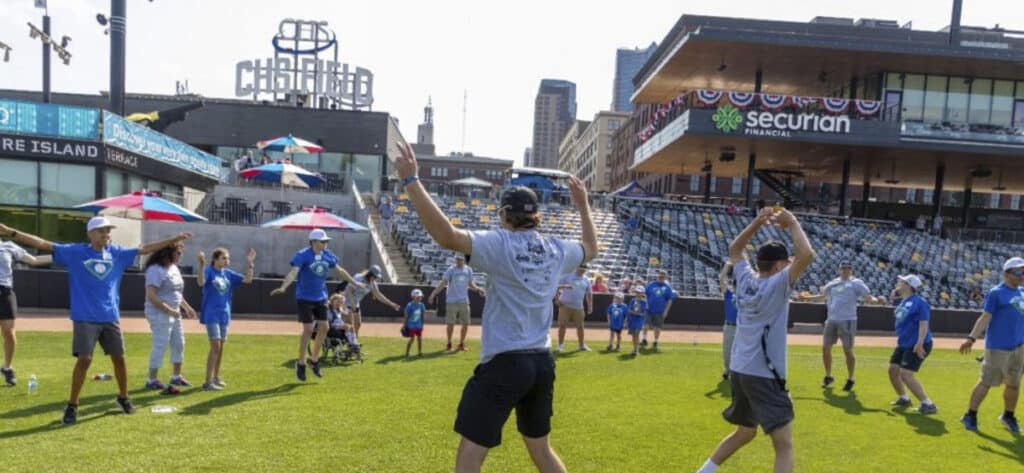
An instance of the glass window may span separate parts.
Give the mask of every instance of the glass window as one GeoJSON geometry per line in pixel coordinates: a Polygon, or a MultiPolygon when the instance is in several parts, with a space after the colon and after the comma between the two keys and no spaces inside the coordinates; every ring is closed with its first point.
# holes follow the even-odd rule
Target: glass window
{"type": "Polygon", "coordinates": [[[716,193],[717,191],[717,183],[718,179],[716,177],[712,176],[710,179],[710,192],[712,193],[716,193]]]}
{"type": "Polygon", "coordinates": [[[906,195],[905,199],[906,201],[911,203],[915,202],[916,194],[916,189],[911,188],[907,188],[909,189],[906,189],[906,195]]]}
{"type": "Polygon", "coordinates": [[[381,155],[369,155],[357,154],[353,156],[353,179],[360,192],[379,192],[380,178],[382,174],[381,165],[381,155]]]}
{"type": "Polygon", "coordinates": [[[995,81],[994,85],[991,116],[990,124],[998,126],[1009,127],[1011,123],[1013,111],[1013,105],[1014,83],[1011,81],[995,81]]]}
{"type": "Polygon", "coordinates": [[[946,114],[946,121],[954,123],[966,123],[968,114],[969,82],[965,77],[952,77],[949,81],[949,87],[947,99],[946,114]]]}
{"type": "Polygon", "coordinates": [[[904,120],[915,121],[921,121],[923,117],[924,89],[925,83],[925,76],[917,74],[906,74],[904,80],[903,103],[902,101],[903,110],[902,115],[904,120]]]}
{"type": "Polygon", "coordinates": [[[753,177],[752,190],[752,196],[756,196],[760,195],[761,191],[761,183],[759,179],[755,177],[754,179],[753,177]]]}
{"type": "Polygon", "coordinates": [[[1010,208],[1016,210],[1020,208],[1021,195],[1017,194],[1012,194],[1011,197],[1010,208]]]}
{"type": "Polygon", "coordinates": [[[41,210],[39,216],[39,235],[43,238],[53,241],[66,242],[78,242],[87,240],[86,229],[86,224],[91,215],[87,213],[63,210],[41,210]]]}
{"type": "Polygon", "coordinates": [[[700,175],[690,175],[690,183],[689,188],[691,192],[695,192],[699,191],[700,187],[700,175]]]}
{"type": "Polygon", "coordinates": [[[1024,81],[1017,81],[1016,84],[1016,91],[1015,95],[1017,99],[1018,98],[1024,99],[1024,81]]]}
{"type": "Polygon", "coordinates": [[[319,155],[311,153],[299,153],[291,155],[292,163],[305,169],[315,171],[319,170],[319,155]]]}
{"type": "Polygon", "coordinates": [[[322,153],[320,160],[320,171],[325,173],[340,174],[342,173],[342,162],[343,158],[341,153],[322,153]]]}
{"type": "Polygon", "coordinates": [[[742,185],[743,179],[739,177],[733,177],[731,187],[732,187],[731,192],[734,194],[742,194],[742,185]]]}
{"type": "Polygon", "coordinates": [[[891,90],[902,90],[902,81],[900,73],[887,73],[885,79],[885,88],[891,90]]]}
{"type": "Polygon", "coordinates": [[[96,199],[95,182],[95,171],[93,166],[50,163],[40,163],[41,175],[41,205],[47,207],[69,207],[96,199]]]}
{"type": "Polygon", "coordinates": [[[927,76],[927,89],[925,94],[924,111],[924,119],[926,122],[937,123],[943,121],[946,98],[947,77],[943,76],[927,76]]]}
{"type": "Polygon", "coordinates": [[[933,202],[934,192],[932,189],[924,189],[922,192],[922,199],[923,203],[930,204],[933,202]]]}
{"type": "Polygon", "coordinates": [[[4,207],[0,207],[0,221],[12,228],[29,233],[39,235],[37,224],[38,211],[34,208],[4,207]]]}
{"type": "Polygon", "coordinates": [[[38,204],[38,166],[37,162],[0,159],[0,166],[3,170],[0,174],[0,203],[19,205],[29,205],[33,206],[38,204]]]}
{"type": "Polygon", "coordinates": [[[999,208],[1001,195],[997,193],[992,193],[990,196],[989,208],[991,208],[995,209],[999,208]]]}
{"type": "Polygon", "coordinates": [[[139,191],[146,189],[146,181],[143,177],[136,175],[132,174],[128,174],[129,186],[126,190],[126,192],[139,191]]]}
{"type": "Polygon", "coordinates": [[[991,94],[992,80],[986,79],[974,79],[971,85],[971,89],[968,121],[972,124],[988,124],[990,120],[991,104],[991,94]]]}
{"type": "Polygon", "coordinates": [[[126,183],[125,174],[119,170],[107,169],[104,173],[104,193],[103,197],[111,197],[128,193],[130,190],[126,188],[126,183]]]}

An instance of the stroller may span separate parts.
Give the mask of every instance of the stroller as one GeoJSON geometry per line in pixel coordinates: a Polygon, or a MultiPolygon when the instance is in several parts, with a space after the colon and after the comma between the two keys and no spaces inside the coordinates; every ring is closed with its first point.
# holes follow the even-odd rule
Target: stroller
{"type": "MultiPolygon", "coordinates": [[[[336,366],[342,362],[357,361],[361,364],[364,360],[360,345],[354,334],[350,331],[332,326],[328,330],[325,338],[322,342],[320,363],[327,359],[331,361],[332,366],[336,366]]],[[[314,337],[316,332],[316,324],[314,324],[314,337]]],[[[318,343],[315,339],[311,343],[318,343]]]]}

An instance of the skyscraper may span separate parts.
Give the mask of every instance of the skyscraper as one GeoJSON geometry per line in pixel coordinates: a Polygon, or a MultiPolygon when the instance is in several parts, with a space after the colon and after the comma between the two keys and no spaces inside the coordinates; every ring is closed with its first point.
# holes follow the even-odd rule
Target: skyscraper
{"type": "Polygon", "coordinates": [[[558,147],[567,130],[575,121],[577,105],[576,100],[576,85],[570,81],[551,79],[542,79],[535,102],[532,155],[528,166],[554,169],[558,169],[558,147]]]}
{"type": "Polygon", "coordinates": [[[616,69],[613,87],[612,111],[621,112],[631,112],[633,107],[630,99],[635,90],[632,80],[636,74],[654,53],[657,48],[657,44],[653,42],[645,49],[636,48],[632,49],[621,48],[616,51],[616,69]]]}

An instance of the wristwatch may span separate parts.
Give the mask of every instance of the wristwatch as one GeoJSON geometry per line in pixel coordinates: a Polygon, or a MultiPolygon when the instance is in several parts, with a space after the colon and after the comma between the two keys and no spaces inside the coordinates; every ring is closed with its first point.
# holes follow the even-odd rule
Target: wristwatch
{"type": "Polygon", "coordinates": [[[968,335],[969,336],[965,337],[973,343],[976,342],[976,338],[972,336],[968,335]]]}

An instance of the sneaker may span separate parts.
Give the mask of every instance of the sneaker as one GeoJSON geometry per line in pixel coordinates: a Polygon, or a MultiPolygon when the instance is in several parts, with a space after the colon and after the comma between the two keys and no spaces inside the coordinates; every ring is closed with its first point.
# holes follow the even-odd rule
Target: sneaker
{"type": "Polygon", "coordinates": [[[924,404],[920,405],[918,409],[917,408],[918,413],[925,415],[930,414],[934,414],[938,412],[937,406],[933,403],[934,404],[924,404]]]}
{"type": "Polygon", "coordinates": [[[556,352],[558,353],[562,353],[564,349],[564,344],[559,344],[557,347],[556,352]]]}
{"type": "Polygon", "coordinates": [[[171,385],[167,385],[165,389],[160,392],[161,395],[176,395],[181,393],[181,391],[176,387],[171,385]]]}
{"type": "Polygon", "coordinates": [[[451,352],[452,350],[452,345],[449,341],[446,346],[446,352],[451,352]]]}
{"type": "Polygon", "coordinates": [[[616,352],[620,351],[620,345],[616,345],[614,349],[615,353],[616,352]]]}
{"type": "Polygon", "coordinates": [[[222,379],[218,378],[214,378],[213,382],[211,383],[223,389],[227,387],[227,385],[222,379]]]}
{"type": "Polygon", "coordinates": [[[823,378],[822,387],[825,388],[830,388],[834,383],[834,378],[831,376],[826,376],[823,378]]]}
{"type": "Polygon", "coordinates": [[[0,372],[3,376],[7,385],[12,386],[16,386],[17,382],[13,369],[7,368],[0,368],[0,372]]]}
{"type": "Polygon", "coordinates": [[[463,352],[467,352],[468,350],[465,346],[465,345],[460,343],[458,346],[458,351],[463,352]]]}
{"type": "Polygon", "coordinates": [[[171,378],[169,384],[182,387],[192,387],[192,384],[186,379],[182,376],[179,375],[171,378]]]}
{"type": "Polygon", "coordinates": [[[136,412],[136,409],[129,398],[125,398],[117,397],[116,402],[125,414],[132,414],[136,412]]]}
{"type": "Polygon", "coordinates": [[[298,381],[305,382],[307,378],[306,375],[306,364],[296,363],[296,374],[298,381]]]}
{"type": "Polygon", "coordinates": [[[610,344],[606,346],[606,351],[609,352],[613,351],[613,346],[614,345],[610,344]]]}
{"type": "Polygon", "coordinates": [[[1012,433],[1016,434],[1020,434],[1020,428],[1016,418],[1013,416],[1007,416],[1004,414],[999,417],[1000,422],[1012,433]]]}
{"type": "Polygon", "coordinates": [[[636,357],[639,355],[639,351],[638,349],[634,349],[631,354],[631,356],[635,358],[636,357]]]}
{"type": "Polygon", "coordinates": [[[323,377],[320,369],[320,363],[318,362],[312,362],[312,360],[309,364],[312,372],[317,378],[321,378],[323,377]]]}
{"type": "MultiPolygon", "coordinates": [[[[977,417],[975,416],[964,415],[960,419],[961,424],[964,426],[965,430],[972,432],[978,432],[979,428],[978,427],[977,417]]],[[[1002,420],[1002,417],[999,418],[1002,420]]]]}
{"type": "Polygon", "coordinates": [[[848,379],[844,385],[842,389],[847,392],[848,392],[852,391],[855,383],[855,381],[851,379],[848,379]]]}
{"type": "Polygon", "coordinates": [[[220,386],[214,383],[204,383],[201,388],[205,391],[220,391],[224,389],[220,386]]]}
{"type": "Polygon", "coordinates": [[[642,339],[640,345],[642,347],[646,347],[648,345],[648,341],[646,339],[642,339]]]}
{"type": "Polygon", "coordinates": [[[729,378],[729,373],[727,372],[723,372],[721,376],[722,376],[722,380],[728,380],[729,378]]]}
{"type": "Polygon", "coordinates": [[[913,403],[909,398],[901,398],[903,397],[895,399],[897,400],[891,402],[892,406],[903,408],[907,408],[912,407],[913,403]]]}
{"type": "Polygon", "coordinates": [[[71,404],[67,404],[63,414],[62,423],[65,425],[74,425],[77,421],[77,412],[78,406],[71,404]]]}
{"type": "Polygon", "coordinates": [[[593,351],[587,345],[583,344],[578,347],[578,350],[581,351],[588,352],[593,351]]]}
{"type": "Polygon", "coordinates": [[[656,342],[653,342],[652,347],[653,351],[657,352],[658,351],[659,351],[658,345],[658,341],[654,341],[656,342]]]}
{"type": "Polygon", "coordinates": [[[168,386],[156,379],[151,380],[147,381],[145,385],[145,389],[152,390],[165,390],[168,386]]]}

